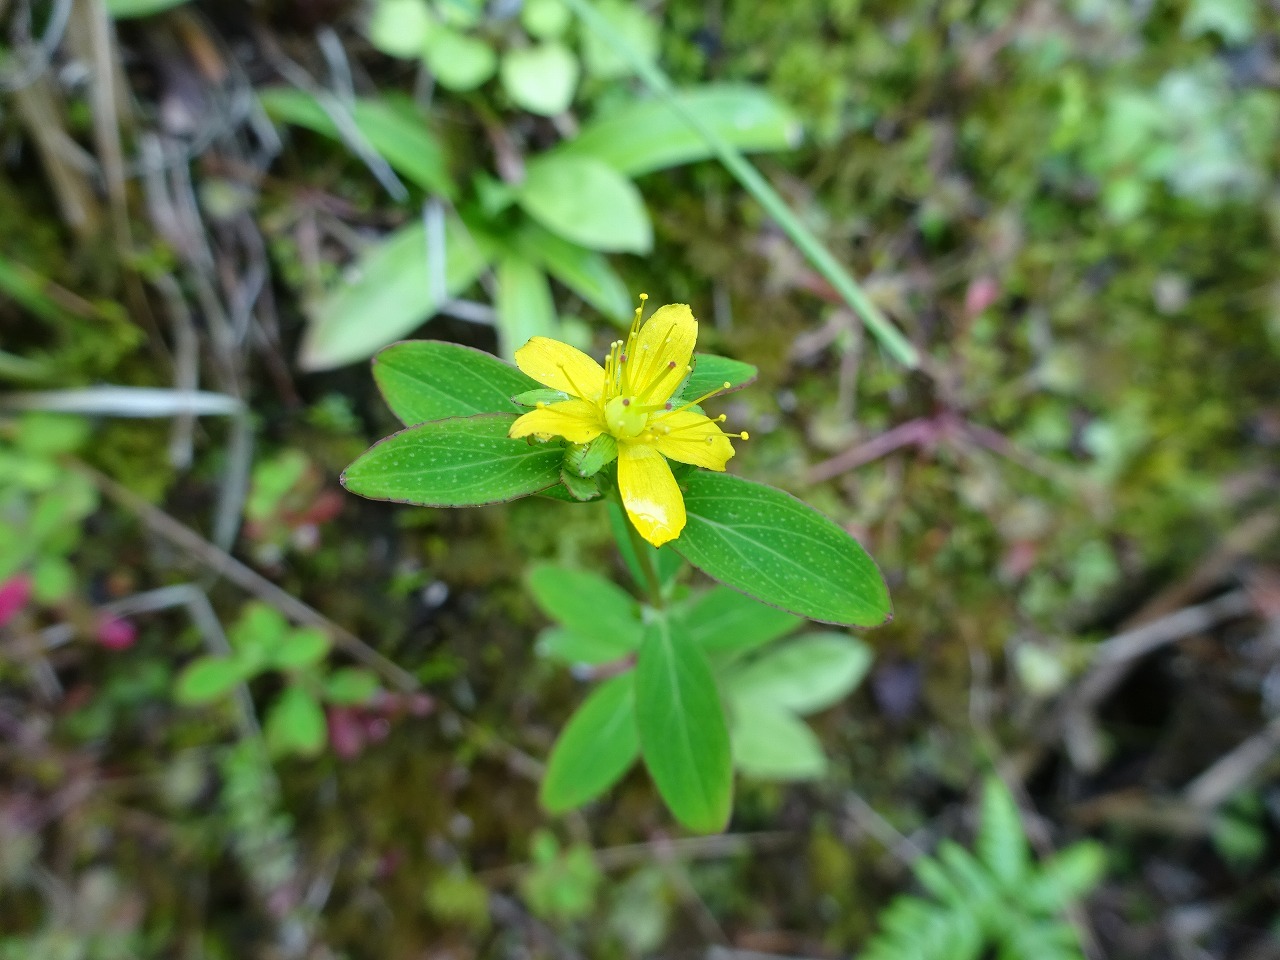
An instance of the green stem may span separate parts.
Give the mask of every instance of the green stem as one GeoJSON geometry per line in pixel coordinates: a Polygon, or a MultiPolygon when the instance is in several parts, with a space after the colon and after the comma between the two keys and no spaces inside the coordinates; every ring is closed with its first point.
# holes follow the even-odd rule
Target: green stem
{"type": "Polygon", "coordinates": [[[622,509],[623,517],[635,558],[644,576],[652,605],[659,610],[665,609],[665,601],[658,576],[650,554],[647,549],[649,545],[640,535],[625,510],[625,506],[615,491],[615,496],[619,505],[622,509]]]}
{"type": "Polygon", "coordinates": [[[918,350],[889,321],[824,245],[787,206],[784,200],[736,147],[719,136],[681,103],[669,78],[653,63],[638,55],[608,21],[597,12],[588,0],[564,0],[582,21],[627,60],[645,85],[667,103],[709,146],[724,166],[782,228],[823,277],[838,291],[888,353],[909,369],[919,368],[920,360],[918,350]]]}

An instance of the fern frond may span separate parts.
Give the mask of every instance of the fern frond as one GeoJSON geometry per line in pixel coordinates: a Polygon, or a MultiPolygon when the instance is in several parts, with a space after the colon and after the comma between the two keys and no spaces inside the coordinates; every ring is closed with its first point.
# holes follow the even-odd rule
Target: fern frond
{"type": "Polygon", "coordinates": [[[1064,849],[1045,861],[1022,890],[1020,900],[1026,908],[1041,914],[1055,914],[1094,888],[1103,876],[1106,866],[1105,852],[1100,844],[1085,841],[1064,849]]]}
{"type": "Polygon", "coordinates": [[[980,824],[975,844],[977,854],[982,862],[1007,891],[1015,892],[1028,873],[1031,865],[1031,855],[1018,808],[1012,794],[999,778],[991,776],[984,781],[981,808],[980,824]]]}

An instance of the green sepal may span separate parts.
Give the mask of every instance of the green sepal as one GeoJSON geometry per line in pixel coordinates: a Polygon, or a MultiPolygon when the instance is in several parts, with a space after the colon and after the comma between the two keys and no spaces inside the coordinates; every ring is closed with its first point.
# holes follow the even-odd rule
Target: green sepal
{"type": "Polygon", "coordinates": [[[617,458],[618,451],[616,438],[608,434],[602,434],[587,444],[570,444],[565,457],[564,466],[565,472],[574,473],[581,477],[592,477],[617,458]]]}
{"type": "Polygon", "coordinates": [[[549,388],[540,388],[526,391],[511,397],[512,401],[517,405],[528,408],[534,408],[540,403],[551,404],[569,399],[569,394],[549,388]]]}
{"type": "Polygon", "coordinates": [[[580,502],[585,502],[597,499],[601,496],[601,492],[598,480],[595,476],[583,477],[577,475],[562,466],[561,473],[561,481],[571,497],[580,502]]]}

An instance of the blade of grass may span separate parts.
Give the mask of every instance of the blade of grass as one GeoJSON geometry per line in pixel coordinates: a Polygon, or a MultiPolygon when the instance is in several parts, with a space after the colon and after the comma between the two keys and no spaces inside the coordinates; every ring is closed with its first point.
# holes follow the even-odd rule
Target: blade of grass
{"type": "Polygon", "coordinates": [[[657,65],[637,54],[609,22],[586,0],[564,0],[586,27],[597,34],[629,62],[638,77],[652,92],[661,98],[704,139],[724,166],[782,228],[815,268],[837,290],[890,355],[908,368],[918,368],[920,361],[918,351],[888,320],[818,238],[799,220],[769,183],[739,151],[682,106],[671,81],[657,65]]]}

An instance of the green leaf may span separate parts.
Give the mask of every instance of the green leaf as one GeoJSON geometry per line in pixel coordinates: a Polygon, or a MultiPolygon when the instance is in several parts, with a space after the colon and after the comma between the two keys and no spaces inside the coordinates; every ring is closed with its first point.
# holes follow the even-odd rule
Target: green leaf
{"type": "MultiPolygon", "coordinates": [[[[393,233],[367,248],[348,271],[341,282],[314,306],[300,351],[299,364],[307,371],[330,369],[369,357],[379,349],[413,330],[439,310],[443,303],[433,294],[427,274],[428,254],[424,227],[420,220],[393,233]]],[[[455,217],[446,218],[444,251],[446,296],[455,297],[473,283],[488,264],[488,255],[455,217]]]]}
{"type": "Polygon", "coordinates": [[[25,454],[48,455],[74,452],[86,442],[92,431],[90,423],[82,417],[56,413],[32,412],[24,415],[18,422],[18,429],[14,440],[25,454]]]}
{"type": "Polygon", "coordinates": [[[540,39],[551,39],[562,34],[568,26],[571,20],[570,12],[560,0],[525,0],[521,10],[521,23],[529,34],[540,39]]]}
{"type": "Polygon", "coordinates": [[[681,387],[676,398],[678,402],[690,402],[713,391],[722,390],[726,381],[730,386],[726,393],[735,391],[754,382],[758,375],[758,369],[750,364],[718,356],[705,354],[694,354],[694,368],[681,387]]]}
{"type": "Polygon", "coordinates": [[[394,414],[407,426],[429,421],[488,413],[518,413],[521,409],[511,398],[538,385],[514,366],[487,353],[465,346],[439,341],[404,341],[380,350],[373,360],[373,374],[384,399],[394,414]]]}
{"type": "Polygon", "coordinates": [[[626,673],[602,683],[576,711],[559,736],[551,752],[539,795],[542,806],[551,813],[560,813],[580,806],[602,794],[618,781],[634,763],[640,751],[635,718],[634,674],[626,673]]]}
{"type": "Polygon", "coordinates": [[[984,780],[981,806],[980,826],[975,844],[976,851],[984,864],[1008,891],[1014,892],[1019,889],[1030,867],[1030,851],[1017,806],[1009,790],[998,777],[990,776],[984,780]]]}
{"type": "MultiPolygon", "coordinates": [[[[657,22],[638,4],[629,0],[597,0],[595,8],[627,42],[633,56],[646,61],[656,61],[659,49],[659,28],[657,22]]],[[[593,31],[585,30],[582,34],[582,48],[585,67],[590,74],[600,79],[615,79],[635,73],[629,57],[623,55],[593,31]]]]}
{"type": "Polygon", "coordinates": [[[107,13],[112,19],[119,20],[143,17],[155,14],[179,6],[187,0],[106,0],[105,5],[107,13]]]}
{"type": "Polygon", "coordinates": [[[503,356],[510,357],[534,336],[556,337],[558,329],[558,320],[547,277],[536,264],[518,255],[504,255],[499,262],[497,274],[498,284],[496,308],[500,349],[503,356]]]}
{"type": "Polygon", "coordinates": [[[807,724],[785,709],[733,700],[732,741],[734,764],[741,773],[762,779],[775,780],[798,780],[819,778],[826,773],[827,763],[819,741],[807,724]]]}
{"type": "Polygon", "coordinates": [[[669,621],[661,616],[647,626],[637,660],[636,681],[636,717],[642,755],[661,796],[677,819],[688,828],[700,832],[716,832],[726,827],[732,808],[733,764],[728,730],[714,677],[700,649],[685,637],[675,634],[669,621]]]}
{"type": "MultiPolygon", "coordinates": [[[[426,119],[409,98],[388,93],[377,99],[358,99],[350,108],[353,122],[370,146],[394,168],[408,179],[430,193],[452,198],[457,190],[450,177],[443,149],[428,127],[426,119]]],[[[308,92],[290,87],[275,87],[259,91],[259,100],[270,117],[299,126],[340,142],[344,140],[338,126],[319,100],[308,92]]]]}
{"type": "Polygon", "coordinates": [[[542,631],[538,636],[536,648],[539,655],[570,666],[579,665],[591,666],[615,662],[630,651],[619,652],[619,648],[612,640],[588,639],[561,627],[553,626],[542,631]]]}
{"type": "MultiPolygon", "coordinates": [[[[602,161],[621,174],[629,177],[715,157],[714,149],[688,122],[660,99],[636,100],[586,125],[577,137],[553,151],[563,156],[589,157],[602,161]]],[[[794,115],[760,87],[727,85],[701,87],[676,93],[677,100],[705,125],[735,147],[746,152],[788,150],[800,145],[801,127],[794,115]]]]}
{"type": "Polygon", "coordinates": [[[537,564],[528,572],[527,581],[536,603],[545,614],[578,636],[599,645],[601,651],[612,651],[605,659],[591,662],[605,662],[625,656],[639,648],[641,636],[637,601],[614,583],[593,573],[552,564],[537,564]]]}
{"type": "Polygon", "coordinates": [[[175,689],[175,698],[180,703],[192,705],[209,703],[224,697],[239,683],[246,678],[242,664],[230,657],[203,657],[189,663],[178,677],[175,689]]]}
{"type": "Polygon", "coordinates": [[[228,631],[228,638],[246,678],[255,675],[273,662],[273,653],[285,640],[293,628],[278,610],[264,603],[255,601],[246,605],[241,615],[228,631]]]}
{"type": "Polygon", "coordinates": [[[1045,861],[1022,889],[1019,898],[1026,908],[1046,914],[1056,914],[1090,892],[1101,881],[1106,869],[1106,852],[1104,846],[1087,840],[1067,847],[1045,861]]]}
{"type": "Polygon", "coordinates": [[[323,660],[331,648],[331,641],[325,633],[317,628],[310,627],[295,630],[288,634],[281,643],[272,652],[272,665],[281,670],[297,670],[312,666],[323,660]]]}
{"type": "Polygon", "coordinates": [[[525,221],[514,239],[518,249],[527,257],[540,263],[550,275],[608,318],[618,323],[629,322],[632,314],[632,306],[627,288],[603,255],[562,238],[531,221],[525,221]]]}
{"type": "Polygon", "coordinates": [[[737,702],[763,708],[771,707],[782,708],[804,715],[827,708],[842,699],[862,681],[873,659],[869,647],[854,637],[836,633],[816,633],[805,635],[768,650],[748,663],[735,668],[726,679],[727,693],[737,702]]]}
{"type": "Polygon", "coordinates": [[[378,0],[373,5],[373,10],[368,22],[367,33],[370,41],[377,50],[390,56],[417,60],[421,55],[434,22],[424,0],[378,0]]]}
{"type": "Polygon", "coordinates": [[[268,712],[264,726],[264,732],[267,743],[272,752],[279,755],[293,753],[309,756],[319,753],[325,744],[327,727],[324,711],[314,697],[302,686],[290,686],[285,689],[268,712]]]}
{"type": "Polygon", "coordinates": [[[775,607],[764,604],[727,587],[717,586],[694,597],[679,615],[684,632],[709,655],[720,658],[741,654],[766,644],[797,629],[804,621],[800,618],[775,607]]]}
{"type": "Polygon", "coordinates": [[[527,47],[508,50],[503,57],[500,72],[503,87],[516,105],[533,113],[545,116],[554,116],[563,112],[571,105],[577,85],[579,70],[578,61],[567,47],[555,40],[527,47]]]}
{"type": "Polygon", "coordinates": [[[547,154],[530,162],[517,200],[526,212],[548,230],[584,247],[604,251],[646,253],[652,248],[652,228],[640,194],[631,182],[599,161],[589,158],[547,154]]]}
{"type": "Polygon", "coordinates": [[[380,690],[378,677],[366,669],[353,667],[345,667],[333,671],[324,681],[323,696],[330,703],[346,706],[357,706],[369,703],[380,690]]]}
{"type": "Polygon", "coordinates": [[[810,619],[839,624],[871,626],[886,622],[892,611],[887,589],[873,561],[856,541],[831,520],[781,490],[724,473],[698,471],[688,475],[684,497],[688,524],[671,546],[688,561],[712,577],[755,598],[810,619]]]}
{"type": "Polygon", "coordinates": [[[535,444],[506,436],[515,417],[501,413],[428,422],[411,427],[380,441],[344,471],[341,481],[350,492],[373,499],[440,507],[473,506],[507,501],[543,490],[559,483],[563,448],[555,444],[535,444]]]}
{"type": "Polygon", "coordinates": [[[491,78],[497,67],[497,57],[493,50],[484,40],[437,23],[427,36],[424,48],[424,59],[441,85],[450,90],[461,92],[473,90],[491,78]]]}

